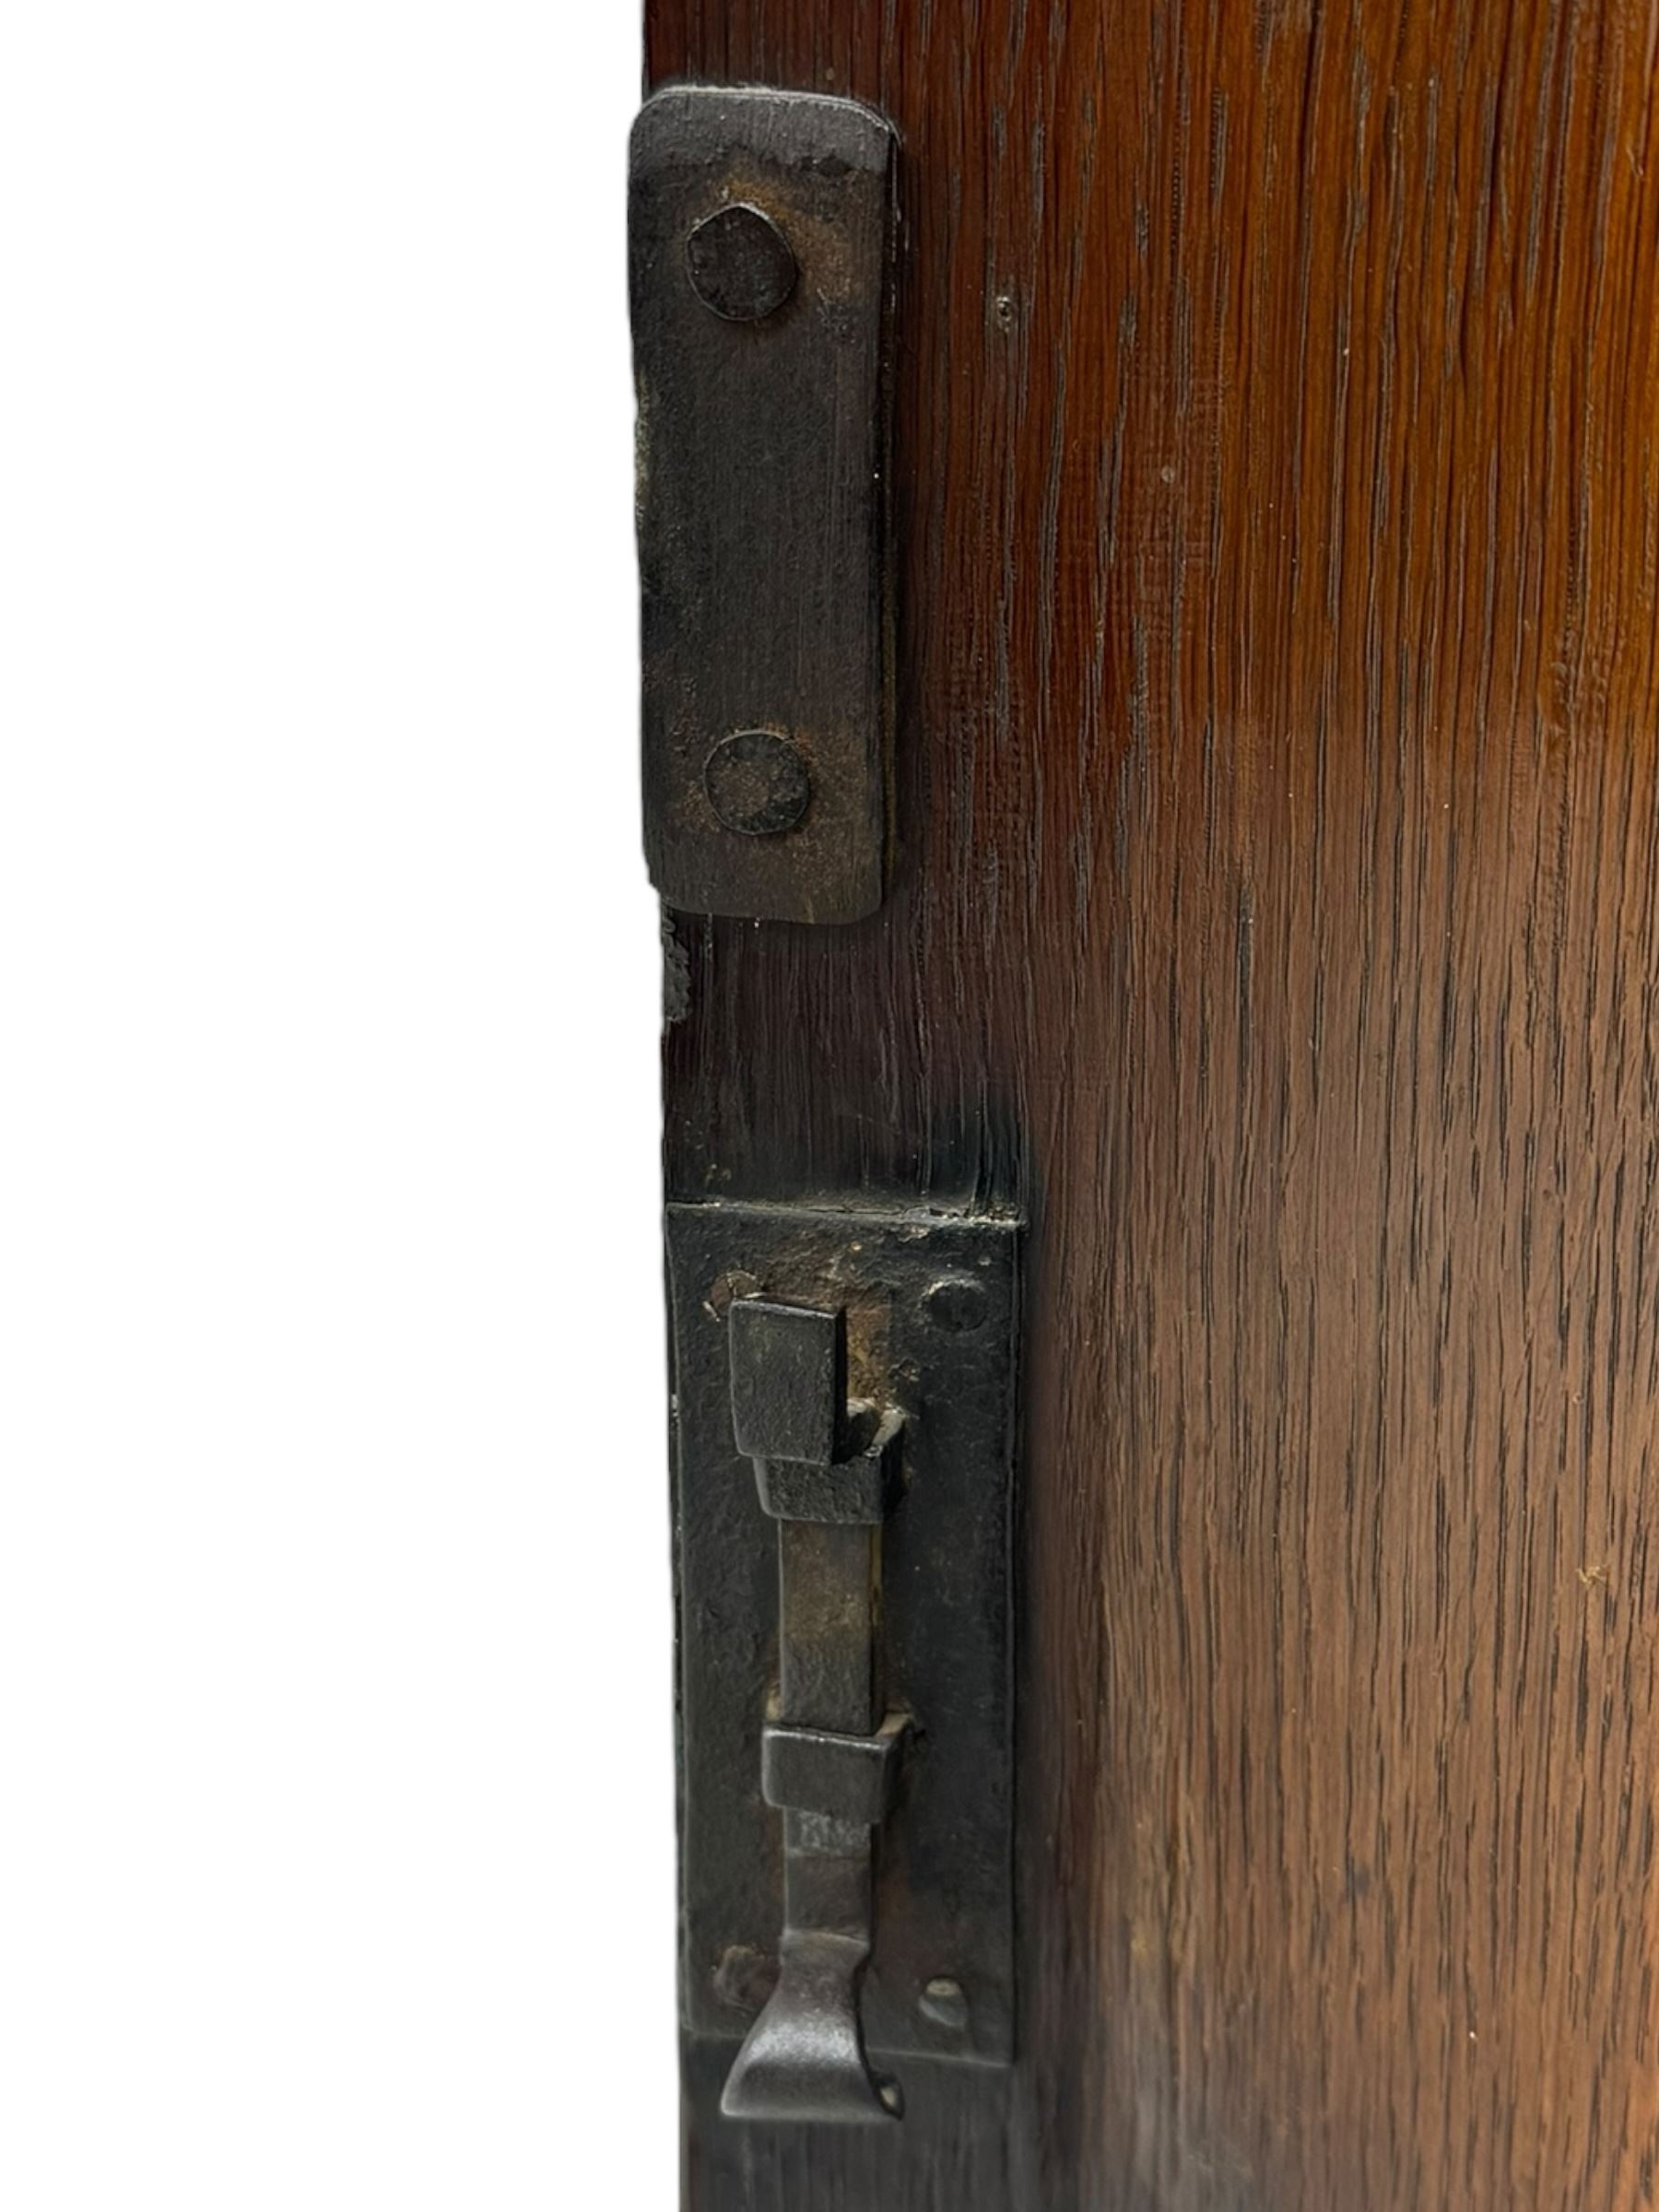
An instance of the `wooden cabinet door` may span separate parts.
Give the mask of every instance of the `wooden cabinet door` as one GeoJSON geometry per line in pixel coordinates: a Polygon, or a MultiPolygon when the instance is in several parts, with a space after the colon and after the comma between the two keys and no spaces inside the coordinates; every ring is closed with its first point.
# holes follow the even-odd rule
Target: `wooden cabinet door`
{"type": "Polygon", "coordinates": [[[898,873],[877,916],[836,928],[670,916],[665,1168],[671,1197],[1009,1198],[1028,1216],[1018,1829],[1020,2056],[1012,2070],[914,2067],[898,2127],[772,2129],[718,2117],[726,2045],[686,2045],[686,2204],[711,2212],[1630,2212],[1659,2190],[1655,1440],[1659,1430],[1659,665],[1658,15],[1610,0],[647,0],[648,76],[851,93],[887,112],[902,141],[895,485],[899,571],[898,873]]]}

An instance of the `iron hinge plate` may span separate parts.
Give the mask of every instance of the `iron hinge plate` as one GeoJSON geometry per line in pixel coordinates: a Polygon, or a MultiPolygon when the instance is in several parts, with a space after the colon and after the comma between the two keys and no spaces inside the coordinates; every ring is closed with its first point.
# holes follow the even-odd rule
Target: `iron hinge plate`
{"type": "Polygon", "coordinates": [[[652,878],[668,905],[696,912],[806,922],[847,922],[874,912],[883,895],[888,832],[891,675],[886,577],[888,298],[892,270],[894,132],[877,112],[852,100],[794,92],[696,86],[667,88],[648,100],[634,127],[630,158],[629,267],[637,400],[645,841],[652,878]]]}

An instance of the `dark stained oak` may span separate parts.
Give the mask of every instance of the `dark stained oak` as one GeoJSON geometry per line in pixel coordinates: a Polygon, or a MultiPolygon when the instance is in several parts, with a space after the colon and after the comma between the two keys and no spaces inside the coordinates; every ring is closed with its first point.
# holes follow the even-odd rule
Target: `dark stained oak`
{"type": "Polygon", "coordinates": [[[677,1011],[665,1042],[667,1180],[672,1194],[1019,1196],[1030,1213],[1021,1757],[1022,2061],[1012,2076],[907,2073],[912,2117],[884,2136],[742,2128],[715,2115],[726,2045],[687,2053],[687,2203],[694,2212],[1636,2212],[1659,2188],[1655,1444],[1659,1438],[1659,9],[1644,0],[648,0],[648,74],[851,91],[883,107],[902,133],[905,220],[898,401],[900,867],[881,915],[841,929],[674,919],[677,1011]]]}

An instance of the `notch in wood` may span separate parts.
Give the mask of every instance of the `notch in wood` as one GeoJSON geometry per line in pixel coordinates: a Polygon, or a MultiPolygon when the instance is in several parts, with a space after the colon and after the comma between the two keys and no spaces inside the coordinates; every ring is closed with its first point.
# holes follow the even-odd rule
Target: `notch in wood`
{"type": "Polygon", "coordinates": [[[877,112],[852,100],[766,89],[676,86],[648,100],[633,128],[629,195],[630,292],[637,396],[645,845],[653,880],[667,904],[693,912],[818,923],[855,921],[878,907],[886,886],[891,724],[887,519],[888,359],[894,205],[894,132],[877,112]]]}

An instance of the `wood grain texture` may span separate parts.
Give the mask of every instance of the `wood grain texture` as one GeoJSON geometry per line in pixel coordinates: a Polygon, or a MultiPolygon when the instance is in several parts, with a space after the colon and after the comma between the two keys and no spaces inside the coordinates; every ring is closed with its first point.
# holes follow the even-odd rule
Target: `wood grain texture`
{"type": "Polygon", "coordinates": [[[1659,175],[1653,141],[1658,8],[1620,0],[648,0],[648,74],[844,89],[879,103],[903,134],[906,238],[899,394],[901,870],[882,915],[845,930],[676,920],[687,989],[666,1044],[667,1175],[674,1194],[1019,1194],[1031,1213],[1020,1865],[1025,2057],[1015,2074],[909,2081],[912,2117],[885,2141],[721,2124],[718,2045],[687,2053],[687,2203],[700,2212],[1618,2212],[1655,2202],[1659,2131],[1655,1443],[1659,1437],[1659,175]]]}

